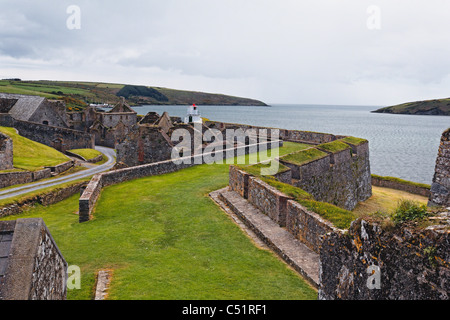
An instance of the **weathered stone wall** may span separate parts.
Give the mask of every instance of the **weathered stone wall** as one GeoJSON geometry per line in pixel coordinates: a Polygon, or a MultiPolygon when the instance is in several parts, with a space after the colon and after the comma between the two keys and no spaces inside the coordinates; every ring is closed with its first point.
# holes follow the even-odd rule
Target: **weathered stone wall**
{"type": "Polygon", "coordinates": [[[425,197],[429,197],[431,194],[430,189],[428,188],[412,185],[403,183],[396,181],[383,179],[381,176],[381,178],[372,176],[372,185],[375,186],[394,189],[403,191],[414,194],[420,195],[425,197]]]}
{"type": "Polygon", "coordinates": [[[7,268],[4,274],[2,284],[0,290],[0,299],[5,300],[64,300],[66,296],[67,264],[42,219],[17,219],[15,224],[7,260],[7,268]]]}
{"type": "Polygon", "coordinates": [[[83,191],[79,199],[79,222],[90,221],[94,207],[97,200],[100,195],[103,185],[103,178],[102,174],[96,174],[90,181],[89,183],[83,191]]]}
{"type": "Polygon", "coordinates": [[[125,164],[129,166],[134,166],[167,160],[171,158],[173,145],[170,140],[170,139],[160,128],[152,126],[140,126],[133,129],[123,141],[116,146],[117,154],[117,161],[125,164]]]}
{"type": "Polygon", "coordinates": [[[230,166],[229,171],[229,185],[232,190],[236,192],[242,197],[246,199],[248,198],[248,182],[249,174],[244,171],[240,170],[235,166],[230,166]]]}
{"type": "Polygon", "coordinates": [[[64,172],[68,170],[74,166],[74,162],[75,161],[71,160],[55,166],[47,167],[46,168],[50,169],[52,173],[59,174],[64,172]]]}
{"type": "Polygon", "coordinates": [[[0,126],[11,127],[13,127],[14,121],[14,120],[10,114],[4,113],[0,113],[0,126]]]}
{"type": "Polygon", "coordinates": [[[8,136],[0,132],[0,170],[6,170],[13,169],[13,143],[12,139],[8,136]]]}
{"type": "Polygon", "coordinates": [[[53,190],[46,193],[22,200],[20,202],[0,207],[0,218],[21,213],[27,208],[36,204],[40,204],[46,206],[62,201],[66,199],[75,194],[80,193],[83,187],[87,185],[87,182],[81,182],[62,188],[57,188],[53,190]]]}
{"type": "Polygon", "coordinates": [[[340,231],[338,229],[315,213],[310,211],[288,196],[258,179],[239,169],[234,166],[230,166],[229,182],[229,186],[231,190],[236,192],[263,213],[270,217],[274,222],[283,227],[294,236],[314,251],[318,253],[321,242],[321,237],[327,233],[333,231],[340,231]]]}
{"type": "Polygon", "coordinates": [[[18,131],[20,135],[32,140],[46,145],[56,149],[62,152],[73,149],[94,148],[94,138],[89,134],[83,132],[65,128],[56,127],[30,122],[14,120],[14,126],[18,131]]]}
{"type": "Polygon", "coordinates": [[[250,176],[248,183],[248,201],[251,203],[263,213],[270,217],[274,221],[280,225],[284,227],[286,224],[286,213],[287,201],[292,199],[279,191],[275,188],[270,186],[266,183],[256,178],[250,176]]]}
{"type": "Polygon", "coordinates": [[[442,135],[438,155],[436,162],[435,171],[431,188],[431,194],[429,200],[429,205],[438,206],[450,206],[450,127],[442,135]]]}
{"type": "Polygon", "coordinates": [[[450,232],[445,232],[438,233],[431,230],[415,230],[405,227],[393,232],[384,231],[378,224],[361,219],[357,219],[352,224],[347,234],[332,232],[325,237],[320,250],[320,278],[319,299],[328,300],[448,300],[450,296],[450,232]]]}
{"type": "Polygon", "coordinates": [[[302,165],[298,165],[285,161],[280,157],[280,162],[291,169],[292,179],[294,179],[292,184],[310,193],[316,200],[330,203],[349,210],[353,210],[358,202],[368,199],[372,194],[371,180],[368,143],[362,143],[361,145],[355,146],[352,145],[352,149],[347,149],[334,153],[330,153],[326,156],[302,165]]]}
{"type": "Polygon", "coordinates": [[[28,121],[57,127],[68,128],[67,118],[65,103],[61,101],[56,101],[44,100],[40,107],[35,112],[28,120],[28,121]]]}
{"type": "Polygon", "coordinates": [[[3,188],[14,185],[29,183],[33,182],[33,173],[28,171],[20,171],[16,172],[12,172],[0,173],[0,188],[3,188]]]}
{"type": "Polygon", "coordinates": [[[318,214],[307,209],[294,200],[288,200],[286,210],[286,228],[289,232],[315,252],[318,253],[322,241],[321,237],[326,234],[333,231],[339,231],[332,223],[321,218],[318,214]]]}

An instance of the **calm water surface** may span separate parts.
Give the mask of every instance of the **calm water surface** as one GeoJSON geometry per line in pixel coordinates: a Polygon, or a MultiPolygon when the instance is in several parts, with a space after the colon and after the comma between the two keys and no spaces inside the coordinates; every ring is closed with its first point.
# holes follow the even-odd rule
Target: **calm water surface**
{"type": "MultiPolygon", "coordinates": [[[[435,162],[442,132],[450,126],[450,116],[428,116],[379,114],[369,112],[379,107],[373,106],[344,106],[322,105],[272,105],[271,107],[237,106],[199,106],[202,117],[217,121],[263,126],[321,132],[360,137],[369,140],[371,168],[372,173],[380,175],[393,176],[408,180],[430,184],[433,177],[435,162]]],[[[166,111],[172,116],[185,117],[187,106],[142,106],[134,108],[138,113],[144,115],[151,110],[161,114],[166,111]]]]}

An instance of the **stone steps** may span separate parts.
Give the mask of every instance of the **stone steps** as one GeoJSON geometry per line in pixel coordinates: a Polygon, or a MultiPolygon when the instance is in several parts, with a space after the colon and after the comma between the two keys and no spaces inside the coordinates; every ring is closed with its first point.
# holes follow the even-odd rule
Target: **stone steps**
{"type": "Polygon", "coordinates": [[[289,265],[300,274],[312,285],[317,288],[319,287],[319,255],[310,249],[291,234],[272,220],[266,215],[262,213],[237,193],[227,187],[211,193],[210,197],[217,203],[227,212],[232,212],[237,215],[248,228],[263,242],[289,265]]]}

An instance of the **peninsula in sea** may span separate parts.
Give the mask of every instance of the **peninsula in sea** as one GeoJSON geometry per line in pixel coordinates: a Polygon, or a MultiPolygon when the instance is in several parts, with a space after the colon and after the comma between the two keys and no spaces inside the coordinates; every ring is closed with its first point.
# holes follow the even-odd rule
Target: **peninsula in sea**
{"type": "Polygon", "coordinates": [[[23,81],[20,79],[4,79],[0,81],[0,92],[5,93],[33,95],[44,97],[51,100],[56,99],[65,101],[67,107],[77,110],[90,104],[115,104],[119,102],[121,97],[125,97],[127,102],[132,106],[147,105],[213,105],[260,106],[268,106],[263,102],[258,100],[221,94],[172,89],[160,87],[139,85],[95,82],[63,81],[50,81],[46,80],[32,81],[23,81]]]}
{"type": "Polygon", "coordinates": [[[437,99],[420,101],[410,102],[392,106],[381,108],[371,112],[380,113],[403,114],[420,115],[435,115],[450,116],[450,98],[445,98],[443,99],[437,99]]]}

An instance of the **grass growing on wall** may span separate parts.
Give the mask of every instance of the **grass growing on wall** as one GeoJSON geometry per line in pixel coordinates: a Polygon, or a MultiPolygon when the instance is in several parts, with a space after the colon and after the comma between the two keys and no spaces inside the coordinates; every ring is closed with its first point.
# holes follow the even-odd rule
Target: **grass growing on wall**
{"type": "MultiPolygon", "coordinates": [[[[107,187],[103,190],[95,211],[93,220],[80,224],[78,220],[78,195],[46,208],[39,206],[19,216],[10,218],[42,217],[69,265],[78,265],[81,269],[81,289],[68,291],[68,299],[92,299],[96,271],[103,268],[112,268],[114,272],[109,299],[245,299],[301,300],[317,298],[317,291],[312,288],[295,272],[278,259],[272,252],[258,248],[253,243],[225,213],[208,197],[208,193],[228,185],[229,165],[206,164],[163,175],[139,179],[107,187]]],[[[295,149],[295,144],[287,144],[287,148],[295,149]]],[[[288,151],[283,147],[279,150],[281,154],[288,151]]],[[[277,154],[276,150],[272,150],[272,155],[277,154]]]]}
{"type": "Polygon", "coordinates": [[[325,219],[329,221],[338,228],[345,229],[349,228],[351,222],[358,217],[353,212],[343,209],[331,204],[314,200],[313,196],[302,189],[276,180],[275,178],[269,178],[263,177],[262,180],[287,195],[291,197],[296,201],[304,206],[308,209],[316,213],[325,219]]]}
{"type": "Polygon", "coordinates": [[[378,179],[386,181],[390,181],[395,182],[406,185],[422,188],[429,189],[431,188],[431,185],[404,180],[399,178],[387,176],[381,176],[373,174],[372,173],[372,177],[378,179]]]}
{"type": "Polygon", "coordinates": [[[298,165],[302,165],[325,157],[327,156],[327,153],[326,153],[314,148],[310,148],[308,149],[295,152],[282,157],[281,160],[298,165]]]}
{"type": "Polygon", "coordinates": [[[350,146],[342,141],[337,140],[332,142],[322,144],[317,146],[319,148],[326,151],[333,153],[341,151],[348,149],[350,149],[350,146]]]}
{"type": "Polygon", "coordinates": [[[14,128],[6,127],[0,127],[1,132],[11,137],[13,141],[13,163],[15,168],[31,171],[36,171],[44,168],[44,166],[54,166],[69,161],[70,159],[60,152],[50,147],[28,139],[19,135],[14,128]]]}

